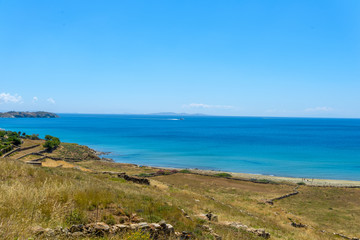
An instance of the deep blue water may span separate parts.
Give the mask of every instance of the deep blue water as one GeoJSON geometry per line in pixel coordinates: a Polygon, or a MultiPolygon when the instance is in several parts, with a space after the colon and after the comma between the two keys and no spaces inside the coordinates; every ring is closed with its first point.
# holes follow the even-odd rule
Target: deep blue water
{"type": "Polygon", "coordinates": [[[169,116],[129,115],[100,115],[60,114],[61,118],[55,119],[0,119],[0,127],[9,130],[23,131],[28,134],[39,133],[41,137],[47,134],[56,136],[65,142],[74,142],[87,145],[97,150],[111,152],[110,157],[119,162],[124,162],[155,166],[208,169],[259,174],[313,178],[360,180],[360,119],[325,119],[301,118],[226,117],[194,116],[185,117],[185,121],[173,120],[177,117],[169,116]]]}

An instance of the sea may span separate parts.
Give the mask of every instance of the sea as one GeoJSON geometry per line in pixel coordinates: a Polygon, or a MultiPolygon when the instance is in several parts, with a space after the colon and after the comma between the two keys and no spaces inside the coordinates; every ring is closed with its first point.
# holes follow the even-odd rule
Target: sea
{"type": "Polygon", "coordinates": [[[25,132],[27,134],[40,134],[40,138],[48,134],[59,137],[62,142],[70,142],[85,145],[102,152],[111,152],[105,156],[119,162],[150,166],[182,168],[192,168],[256,174],[292,177],[355,180],[360,181],[360,119],[293,118],[255,117],[186,116],[144,115],[110,115],[88,114],[59,114],[60,118],[48,119],[34,118],[0,119],[0,128],[8,130],[25,132]]]}

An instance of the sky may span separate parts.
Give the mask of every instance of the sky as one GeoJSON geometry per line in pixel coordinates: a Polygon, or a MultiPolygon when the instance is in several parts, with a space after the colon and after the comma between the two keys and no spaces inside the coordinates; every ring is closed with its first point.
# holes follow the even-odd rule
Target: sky
{"type": "Polygon", "coordinates": [[[0,0],[0,111],[31,111],[42,110],[60,113],[107,113],[111,114],[173,112],[200,113],[214,115],[304,117],[331,117],[360,118],[360,0],[296,0],[292,1],[284,0],[213,1],[209,0],[132,0],[100,1],[80,0],[36,1],[0,0]]]}

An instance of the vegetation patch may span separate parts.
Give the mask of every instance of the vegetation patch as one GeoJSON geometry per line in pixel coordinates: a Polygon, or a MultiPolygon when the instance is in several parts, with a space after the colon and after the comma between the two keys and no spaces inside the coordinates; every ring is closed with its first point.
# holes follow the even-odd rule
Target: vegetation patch
{"type": "Polygon", "coordinates": [[[45,150],[51,151],[57,148],[60,144],[60,140],[59,138],[48,135],[47,136],[46,134],[45,139],[46,140],[43,146],[47,149],[45,150]]]}
{"type": "Polygon", "coordinates": [[[232,175],[228,173],[219,173],[212,175],[218,177],[231,178],[232,176],[232,175]]]}

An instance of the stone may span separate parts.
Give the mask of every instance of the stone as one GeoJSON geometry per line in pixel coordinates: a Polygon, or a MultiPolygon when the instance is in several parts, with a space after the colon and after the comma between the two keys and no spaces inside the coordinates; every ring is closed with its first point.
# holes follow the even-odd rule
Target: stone
{"type": "Polygon", "coordinates": [[[94,223],[86,225],[86,228],[89,233],[94,234],[97,236],[103,236],[108,233],[109,233],[110,229],[109,225],[105,224],[107,223],[100,222],[96,222],[98,223],[94,223]]]}
{"type": "Polygon", "coordinates": [[[210,222],[211,221],[217,222],[218,220],[218,216],[210,212],[206,214],[206,216],[210,222]]]}
{"type": "Polygon", "coordinates": [[[55,235],[55,231],[53,229],[47,228],[45,229],[44,230],[44,235],[48,237],[54,237],[55,235]]]}
{"type": "Polygon", "coordinates": [[[193,238],[193,234],[190,232],[183,231],[179,237],[180,240],[194,239],[193,238]]]}
{"type": "Polygon", "coordinates": [[[110,230],[111,231],[109,232],[114,234],[123,232],[129,229],[130,227],[129,225],[119,224],[115,224],[117,225],[113,225],[110,230]]]}
{"type": "Polygon", "coordinates": [[[34,227],[32,228],[32,232],[36,235],[40,235],[43,234],[45,229],[39,226],[34,227]]]}
{"type": "Polygon", "coordinates": [[[130,229],[134,230],[138,229],[139,225],[137,224],[130,224],[130,229]]]}
{"type": "Polygon", "coordinates": [[[162,219],[159,223],[159,224],[164,230],[166,227],[166,222],[163,220],[162,219]]]}
{"type": "Polygon", "coordinates": [[[82,232],[84,229],[84,225],[80,224],[78,225],[73,225],[69,228],[69,232],[71,233],[78,232],[82,232]]]}
{"type": "Polygon", "coordinates": [[[85,237],[85,234],[82,232],[75,232],[71,234],[71,236],[76,238],[81,237],[85,237]]]}
{"type": "Polygon", "coordinates": [[[158,230],[162,228],[161,227],[159,224],[155,223],[151,223],[150,226],[150,227],[158,230]]]}
{"type": "Polygon", "coordinates": [[[292,222],[291,225],[292,226],[296,228],[304,228],[307,226],[301,223],[298,223],[292,222]]]}
{"type": "Polygon", "coordinates": [[[172,234],[176,231],[174,231],[174,227],[170,224],[166,224],[166,233],[168,234],[172,234]]]}
{"type": "Polygon", "coordinates": [[[148,223],[144,222],[140,222],[138,225],[139,228],[142,229],[149,229],[150,227],[148,223]]]}
{"type": "Polygon", "coordinates": [[[268,239],[266,238],[270,238],[270,233],[267,232],[263,229],[257,229],[249,227],[240,223],[232,222],[224,222],[225,224],[236,228],[240,228],[243,229],[248,232],[252,233],[256,235],[268,239]]]}

